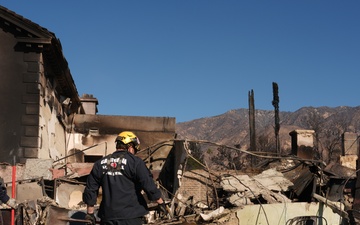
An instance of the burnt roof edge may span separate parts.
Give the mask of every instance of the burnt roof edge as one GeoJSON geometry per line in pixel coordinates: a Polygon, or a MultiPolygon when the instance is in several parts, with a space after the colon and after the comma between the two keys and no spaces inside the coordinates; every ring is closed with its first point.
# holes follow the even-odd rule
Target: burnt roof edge
{"type": "Polygon", "coordinates": [[[71,108],[74,113],[81,106],[81,102],[79,97],[75,83],[69,69],[68,64],[63,54],[62,48],[60,40],[56,37],[54,33],[49,31],[45,28],[4,7],[0,5],[0,17],[6,21],[14,26],[18,27],[27,32],[27,36],[23,37],[14,34],[19,43],[30,44],[37,44],[38,46],[44,54],[44,57],[48,57],[50,63],[55,72],[55,77],[61,86],[61,90],[62,90],[60,94],[71,98],[73,103],[71,108]]]}

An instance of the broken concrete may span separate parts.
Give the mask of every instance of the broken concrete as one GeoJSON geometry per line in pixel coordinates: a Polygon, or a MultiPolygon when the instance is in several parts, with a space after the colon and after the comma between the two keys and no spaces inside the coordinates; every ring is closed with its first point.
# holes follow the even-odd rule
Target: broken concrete
{"type": "Polygon", "coordinates": [[[29,179],[43,177],[41,178],[49,180],[53,179],[51,171],[49,169],[53,167],[53,160],[51,159],[43,160],[45,159],[27,159],[25,165],[25,167],[23,177],[19,177],[18,179],[29,179]]]}
{"type": "Polygon", "coordinates": [[[281,194],[281,191],[288,191],[290,186],[294,185],[290,181],[284,178],[283,174],[273,169],[269,169],[260,174],[250,177],[247,175],[235,175],[231,176],[227,175],[223,176],[220,184],[224,190],[228,192],[233,193],[228,200],[232,204],[236,206],[240,206],[250,204],[255,204],[251,201],[253,201],[259,198],[260,196],[265,199],[268,203],[291,202],[285,195],[281,194]]]}

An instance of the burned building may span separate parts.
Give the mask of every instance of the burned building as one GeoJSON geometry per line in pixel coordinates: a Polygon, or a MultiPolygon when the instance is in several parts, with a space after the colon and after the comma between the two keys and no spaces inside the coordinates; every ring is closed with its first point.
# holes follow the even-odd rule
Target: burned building
{"type": "MultiPolygon", "coordinates": [[[[348,200],[347,209],[351,208],[352,197],[351,186],[354,182],[353,170],[341,167],[329,165],[325,168],[321,160],[314,160],[312,132],[307,133],[304,143],[298,133],[292,135],[294,155],[290,156],[267,158],[267,162],[252,170],[230,171],[213,171],[203,162],[192,155],[194,143],[202,143],[192,140],[177,140],[175,130],[175,118],[167,117],[151,117],[99,115],[97,110],[98,100],[90,94],[79,96],[59,40],[52,32],[6,8],[0,6],[0,52],[1,90],[0,145],[0,176],[4,179],[9,192],[13,194],[22,205],[17,212],[17,225],[28,224],[55,224],[66,225],[72,222],[83,222],[84,214],[81,199],[85,179],[92,167],[94,161],[115,150],[115,138],[120,131],[127,130],[134,131],[141,140],[141,150],[138,154],[145,162],[153,174],[171,211],[164,219],[149,213],[148,222],[167,224],[296,224],[307,224],[325,220],[332,224],[344,224],[348,216],[342,201],[348,200]],[[335,184],[334,188],[328,187],[329,182],[335,184]]],[[[225,151],[229,149],[264,159],[263,155],[227,146],[221,146],[225,151]]],[[[9,209],[3,207],[0,215],[4,224],[9,224],[9,209]]]]}
{"type": "Polygon", "coordinates": [[[0,162],[12,164],[17,163],[25,163],[30,159],[42,159],[46,160],[80,162],[93,161],[90,156],[100,156],[114,149],[114,141],[117,134],[123,130],[135,130],[142,140],[143,147],[149,146],[159,141],[174,138],[175,128],[175,118],[163,117],[142,117],[97,115],[97,99],[91,95],[87,94],[79,97],[70,69],[62,51],[61,43],[54,33],[4,7],[0,7],[0,37],[2,42],[0,51],[1,87],[2,94],[0,100],[2,107],[0,120],[1,126],[0,144],[1,148],[0,162]],[[82,158],[73,153],[82,151],[82,158]],[[90,148],[85,153],[84,148],[90,148]],[[104,146],[98,147],[101,143],[104,146]]]}
{"type": "Polygon", "coordinates": [[[1,147],[0,162],[13,163],[14,157],[17,162],[25,163],[27,159],[37,158],[50,159],[49,149],[55,150],[54,155],[65,156],[65,142],[60,140],[65,140],[68,121],[75,114],[84,112],[73,80],[67,62],[62,53],[61,44],[58,38],[51,32],[3,7],[0,7],[0,33],[1,45],[0,49],[1,93],[0,102],[2,106],[0,121],[1,125],[0,145],[1,147]]]}
{"type": "MultiPolygon", "coordinates": [[[[63,53],[61,43],[54,33],[4,7],[0,6],[0,52],[1,90],[0,103],[2,107],[0,119],[0,163],[3,165],[0,170],[0,175],[4,180],[10,194],[13,186],[16,185],[15,194],[18,201],[34,200],[47,194],[44,185],[38,188],[38,182],[43,183],[47,180],[57,183],[58,190],[50,190],[54,198],[64,205],[68,205],[72,199],[57,194],[61,188],[61,178],[73,176],[80,177],[88,173],[94,161],[115,150],[115,138],[123,130],[135,131],[141,140],[141,145],[144,149],[157,143],[175,139],[175,118],[167,117],[115,116],[97,115],[98,100],[93,96],[85,93],[80,98],[66,59],[63,53]],[[12,174],[12,167],[16,167],[16,174],[12,174]],[[37,194],[29,195],[29,191],[37,194]]],[[[171,148],[171,144],[157,147],[163,151],[156,151],[155,156],[148,157],[147,164],[154,172],[159,171],[171,148]],[[157,160],[156,155],[163,160],[157,160]]],[[[80,189],[69,182],[66,187],[71,196],[78,200],[78,196],[72,196],[80,189]]]]}

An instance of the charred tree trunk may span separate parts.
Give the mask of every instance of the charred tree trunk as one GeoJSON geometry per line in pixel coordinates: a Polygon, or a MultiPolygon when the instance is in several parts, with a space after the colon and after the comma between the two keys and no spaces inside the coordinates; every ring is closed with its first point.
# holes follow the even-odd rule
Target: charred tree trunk
{"type": "Polygon", "coordinates": [[[274,82],[272,83],[273,87],[273,98],[272,105],[274,106],[275,116],[275,125],[274,129],[275,133],[276,149],[276,153],[279,155],[281,154],[280,149],[279,131],[280,129],[279,112],[279,100],[278,91],[278,87],[277,83],[274,82]]]}
{"type": "Polygon", "coordinates": [[[250,150],[252,151],[256,151],[256,144],[255,127],[255,115],[254,98],[254,93],[252,89],[249,93],[249,117],[250,141],[250,150]]]}

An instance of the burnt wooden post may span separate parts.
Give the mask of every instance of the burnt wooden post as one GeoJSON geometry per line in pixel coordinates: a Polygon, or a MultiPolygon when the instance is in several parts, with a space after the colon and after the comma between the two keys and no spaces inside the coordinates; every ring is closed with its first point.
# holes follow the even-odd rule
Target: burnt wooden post
{"type": "Polygon", "coordinates": [[[252,89],[249,93],[249,120],[250,138],[250,150],[252,151],[256,151],[256,145],[255,128],[255,115],[254,98],[254,93],[252,89]]]}
{"type": "Polygon", "coordinates": [[[279,132],[280,128],[279,113],[279,100],[278,91],[278,87],[277,83],[273,82],[272,84],[273,88],[273,98],[272,105],[274,106],[275,114],[275,125],[274,129],[275,133],[276,149],[277,154],[280,155],[280,147],[279,132]]]}

